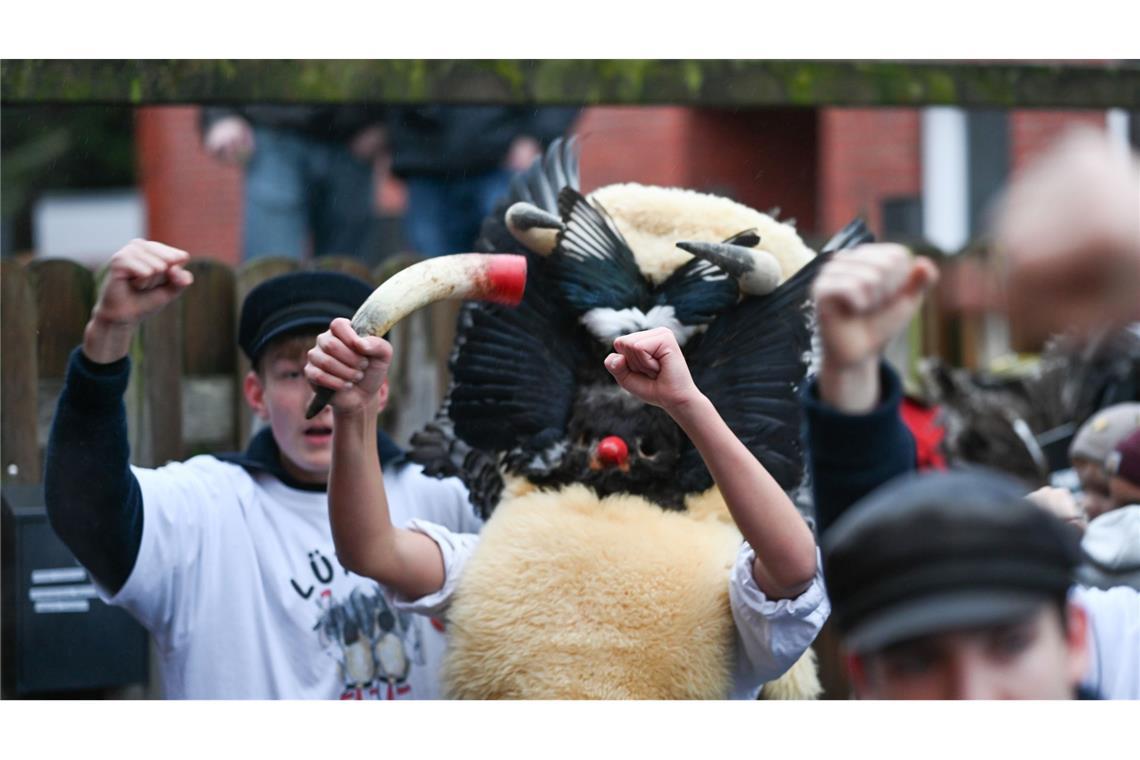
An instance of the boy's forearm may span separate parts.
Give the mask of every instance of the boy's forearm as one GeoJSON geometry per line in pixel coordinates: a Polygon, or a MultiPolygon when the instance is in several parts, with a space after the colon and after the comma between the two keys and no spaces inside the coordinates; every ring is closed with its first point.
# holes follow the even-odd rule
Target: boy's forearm
{"type": "Polygon", "coordinates": [[[770,598],[785,598],[797,596],[809,585],[816,572],[815,543],[809,528],[781,487],[725,423],[709,399],[701,393],[668,410],[697,448],[714,478],[739,529],[758,557],[753,572],[758,585],[770,598]]]}
{"type": "Polygon", "coordinates": [[[376,447],[376,422],[366,414],[339,414],[335,415],[328,497],[331,528],[339,559],[345,567],[362,574],[372,575],[378,562],[371,555],[378,554],[382,557],[387,553],[385,545],[392,541],[392,529],[376,447]]]}
{"type": "Polygon", "coordinates": [[[348,569],[371,578],[409,598],[418,598],[442,588],[444,577],[442,554],[433,540],[422,534],[394,527],[391,520],[377,449],[377,421],[374,413],[363,410],[358,414],[337,414],[334,425],[333,454],[328,493],[331,526],[339,560],[348,569]]]}

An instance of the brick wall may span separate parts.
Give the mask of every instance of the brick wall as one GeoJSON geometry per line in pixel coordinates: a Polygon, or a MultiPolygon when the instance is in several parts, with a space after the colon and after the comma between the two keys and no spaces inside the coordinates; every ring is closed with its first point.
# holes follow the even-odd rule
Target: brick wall
{"type": "Polygon", "coordinates": [[[816,118],[812,109],[757,109],[753,110],[693,109],[677,107],[597,107],[586,109],[577,126],[582,148],[581,172],[585,192],[607,184],[625,182],[684,187],[726,195],[763,211],[780,205],[783,217],[795,217],[801,230],[812,231],[816,221],[815,189],[816,185],[816,118]]]}
{"type": "Polygon", "coordinates": [[[578,121],[575,130],[580,140],[582,190],[587,193],[598,187],[620,182],[633,182],[666,186],[683,185],[690,173],[685,147],[693,126],[690,109],[675,107],[597,107],[586,109],[578,121]]]}
{"type": "Polygon", "coordinates": [[[692,132],[688,152],[690,167],[686,185],[695,189],[723,194],[762,211],[780,206],[780,218],[794,218],[801,233],[814,234],[817,224],[817,117],[815,109],[759,109],[739,111],[704,109],[692,113],[692,132]]]}
{"type": "Polygon", "coordinates": [[[819,112],[818,145],[819,165],[818,202],[820,225],[826,235],[836,231],[856,216],[862,216],[876,235],[882,235],[881,203],[884,199],[896,196],[916,196],[921,192],[920,113],[917,109],[823,109],[819,112]]]}
{"type": "Polygon", "coordinates": [[[1019,110],[1010,113],[1010,150],[1011,168],[1014,172],[1021,168],[1035,156],[1043,151],[1069,128],[1079,125],[1085,125],[1104,130],[1106,123],[1106,115],[1104,111],[1063,111],[1019,110]]]}
{"type": "Polygon", "coordinates": [[[233,265],[240,261],[242,196],[240,170],[222,165],[209,157],[202,148],[198,130],[198,107],[141,107],[136,114],[136,145],[139,182],[147,204],[147,237],[189,251],[193,256],[210,257],[233,265]]]}

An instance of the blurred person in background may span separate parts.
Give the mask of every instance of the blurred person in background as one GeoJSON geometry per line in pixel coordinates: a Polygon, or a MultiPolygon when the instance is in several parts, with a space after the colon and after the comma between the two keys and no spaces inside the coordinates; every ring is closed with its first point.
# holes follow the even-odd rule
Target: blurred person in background
{"type": "Polygon", "coordinates": [[[1140,589],[1140,428],[1135,428],[1130,435],[1118,443],[1106,460],[1106,471],[1109,479],[1108,509],[1090,522],[1081,543],[1085,559],[1078,576],[1083,584],[1103,588],[1122,586],[1140,589]]]}
{"type": "Polygon", "coordinates": [[[1108,460],[1117,445],[1135,431],[1140,430],[1140,403],[1124,403],[1105,408],[1094,415],[1079,428],[1070,446],[1069,458],[1078,475],[1081,487],[1081,495],[1078,505],[1086,520],[1091,521],[1113,508],[1110,492],[1109,473],[1107,469],[1108,460]]]}
{"type": "Polygon", "coordinates": [[[282,256],[298,259],[311,256],[344,255],[365,259],[373,227],[374,163],[384,150],[383,109],[372,105],[334,106],[252,105],[236,107],[209,107],[202,109],[201,124],[205,149],[219,161],[244,168],[243,261],[266,256],[282,256]]]}
{"type": "Polygon", "coordinates": [[[427,257],[473,250],[483,219],[492,212],[495,202],[505,194],[513,175],[528,168],[554,139],[564,135],[578,115],[577,107],[461,106],[428,106],[390,107],[386,123],[392,151],[392,173],[407,183],[408,203],[404,224],[406,243],[416,253],[427,257]]]}
{"type": "Polygon", "coordinates": [[[1049,335],[1065,333],[1087,334],[1140,321],[1140,158],[1112,143],[1105,134],[1091,129],[1072,132],[1013,180],[998,208],[994,234],[995,247],[1007,267],[1006,296],[1013,347],[1018,350],[1036,350],[1049,335]]]}
{"type": "MultiPolygon", "coordinates": [[[[1041,519],[1026,516],[1025,499],[1013,498],[1008,485],[988,485],[995,475],[982,475],[980,481],[953,480],[961,474],[928,475],[934,485],[924,486],[921,479],[861,500],[894,478],[914,472],[916,464],[914,439],[899,417],[901,382],[882,356],[885,346],[905,328],[938,274],[933,264],[898,245],[872,244],[839,253],[821,269],[813,288],[821,351],[819,372],[804,388],[806,446],[821,540],[825,547],[824,570],[839,630],[857,654],[886,653],[894,644],[924,642],[896,661],[901,673],[953,673],[971,651],[972,672],[990,686],[975,692],[947,675],[905,695],[1058,697],[1058,686],[1072,685],[1071,668],[1082,662],[1081,688],[1107,698],[1140,698],[1140,593],[1123,586],[1106,591],[1073,586],[1077,534],[1037,507],[1041,519]],[[1047,607],[1017,604],[1028,617],[1006,621],[984,613],[996,603],[977,599],[1019,585],[1020,591],[1034,591],[1038,600],[1056,598],[1058,614],[1046,615],[1047,607]],[[892,556],[884,537],[897,536],[898,526],[922,524],[927,519],[942,527],[896,565],[898,576],[873,555],[892,556]],[[885,637],[855,635],[872,611],[881,610],[888,620],[918,597],[931,601],[916,618],[931,625],[883,623],[894,633],[885,637]],[[1010,565],[999,570],[966,564],[961,572],[953,569],[956,559],[975,550],[1010,565]],[[953,590],[961,591],[962,617],[940,615],[953,590]],[[1018,554],[1050,558],[1043,568],[1017,570],[1018,554]],[[1005,549],[997,533],[1012,540],[1023,533],[1038,545],[1005,549]],[[1044,650],[1015,643],[1052,641],[1044,650]],[[865,590],[845,576],[868,578],[865,590]],[[1070,598],[1063,605],[1058,599],[1065,588],[1070,598]],[[1020,664],[1030,665],[1035,676],[1029,677],[1020,664]],[[1042,690],[1020,688],[1036,682],[1042,690]],[[932,650],[929,636],[940,637],[932,650]],[[865,572],[854,566],[865,561],[865,572]],[[1020,662],[1033,654],[1033,663],[1020,662]]],[[[864,695],[905,694],[875,686],[875,677],[852,659],[852,680],[864,695]]]]}

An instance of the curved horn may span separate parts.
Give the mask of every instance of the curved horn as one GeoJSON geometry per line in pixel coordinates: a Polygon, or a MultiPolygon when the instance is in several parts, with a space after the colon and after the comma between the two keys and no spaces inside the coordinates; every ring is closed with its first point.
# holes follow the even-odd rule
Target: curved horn
{"type": "Polygon", "coordinates": [[[769,252],[726,243],[688,242],[677,242],[676,246],[699,258],[709,261],[722,269],[736,280],[742,292],[748,295],[764,295],[771,292],[779,285],[781,278],[781,270],[775,257],[769,252]]]}
{"type": "Polygon", "coordinates": [[[512,236],[532,251],[543,256],[548,256],[556,246],[556,234],[565,227],[563,222],[556,216],[532,204],[524,202],[517,202],[508,208],[505,215],[505,223],[512,236]]]}
{"type": "MultiPolygon", "coordinates": [[[[486,301],[515,306],[522,300],[526,281],[526,257],[518,255],[465,253],[432,258],[407,267],[385,281],[363,303],[352,318],[352,328],[361,336],[381,336],[404,317],[416,310],[440,300],[455,299],[486,301]]],[[[311,419],[324,408],[334,393],[332,389],[320,387],[306,412],[306,419],[311,419]]]]}

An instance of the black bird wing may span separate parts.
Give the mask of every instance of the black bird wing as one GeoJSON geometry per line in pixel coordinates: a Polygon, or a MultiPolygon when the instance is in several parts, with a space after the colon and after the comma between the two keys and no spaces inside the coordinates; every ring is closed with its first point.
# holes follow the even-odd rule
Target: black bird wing
{"type": "Polygon", "coordinates": [[[830,239],[821,250],[821,254],[829,254],[867,242],[873,242],[874,237],[861,218],[856,218],[850,222],[830,239]]]}
{"type": "MultiPolygon", "coordinates": [[[[696,384],[712,401],[729,426],[785,490],[795,489],[802,481],[804,460],[800,434],[802,418],[799,394],[808,369],[813,333],[813,319],[810,306],[810,286],[819,270],[836,251],[874,239],[859,219],[848,225],[825,246],[825,251],[809,262],[773,292],[763,296],[749,297],[722,313],[686,354],[696,384]]],[[[697,450],[686,440],[680,466],[680,484],[686,493],[700,492],[714,483],[697,450]]]]}
{"type": "Polygon", "coordinates": [[[495,204],[492,212],[483,220],[475,249],[482,252],[529,254],[528,250],[511,235],[505,223],[505,212],[516,202],[526,202],[555,215],[559,214],[558,195],[563,187],[579,188],[579,167],[576,138],[556,138],[550,145],[543,156],[536,160],[528,170],[513,177],[507,194],[495,204]]]}
{"type": "Polygon", "coordinates": [[[593,206],[576,188],[564,187],[558,195],[558,211],[566,227],[557,236],[557,245],[551,256],[551,272],[567,302],[580,314],[595,308],[621,309],[635,307],[645,310],[648,306],[649,289],[629,247],[614,223],[600,206],[593,206]]]}
{"type": "Polygon", "coordinates": [[[505,455],[517,460],[532,460],[564,438],[576,388],[575,369],[584,358],[584,337],[552,280],[550,262],[519,245],[506,228],[502,213],[520,199],[555,213],[558,209],[545,205],[557,196],[560,181],[577,186],[577,160],[572,146],[556,140],[544,157],[514,181],[508,194],[484,222],[479,243],[484,251],[526,254],[529,271],[523,299],[517,308],[486,303],[466,302],[460,310],[454,350],[448,362],[453,378],[437,418],[413,437],[411,459],[424,465],[426,473],[440,477],[456,475],[466,483],[472,503],[486,518],[496,505],[503,485],[498,468],[505,455]]]}
{"type": "Polygon", "coordinates": [[[655,300],[660,304],[673,306],[676,318],[684,325],[709,324],[719,313],[739,302],[740,294],[738,283],[718,266],[708,261],[696,257],[675,270],[657,289],[655,300]]]}

